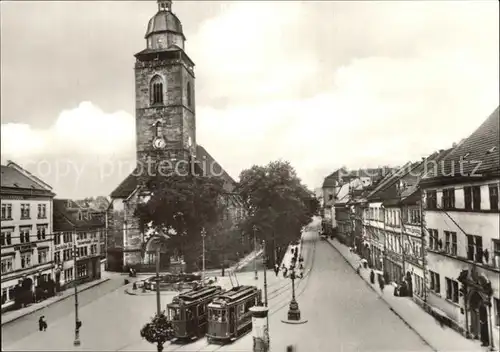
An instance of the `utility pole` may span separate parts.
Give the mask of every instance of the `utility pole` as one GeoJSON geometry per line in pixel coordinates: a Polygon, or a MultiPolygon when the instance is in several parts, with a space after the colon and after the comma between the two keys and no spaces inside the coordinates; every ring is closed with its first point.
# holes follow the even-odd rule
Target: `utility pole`
{"type": "Polygon", "coordinates": [[[76,240],[76,232],[73,232],[74,243],[73,248],[73,252],[74,274],[74,291],[75,313],[75,329],[74,346],[80,346],[79,330],[81,325],[78,314],[79,305],[78,300],[78,273],[77,260],[78,254],[77,249],[78,251],[76,240]]]}
{"type": "Polygon", "coordinates": [[[205,228],[202,228],[201,232],[202,240],[202,286],[206,285],[205,284],[205,241],[206,233],[205,228]]]}
{"type": "Polygon", "coordinates": [[[158,237],[158,242],[157,244],[158,246],[156,250],[156,291],[157,311],[157,315],[160,316],[162,310],[161,309],[160,285],[160,274],[159,276],[160,270],[160,255],[161,257],[160,247],[161,243],[159,238],[158,237]]]}
{"type": "Polygon", "coordinates": [[[254,279],[257,280],[258,280],[257,261],[257,244],[256,233],[257,229],[255,225],[253,227],[253,231],[254,249],[254,255],[255,253],[254,260],[254,279]]]}
{"type": "MultiPolygon", "coordinates": [[[[422,188],[420,188],[420,216],[421,230],[420,228],[421,234],[421,240],[422,262],[423,272],[424,288],[424,302],[427,302],[427,269],[426,252],[427,254],[426,245],[425,229],[426,227],[425,223],[424,210],[424,193],[422,188]]],[[[468,314],[465,314],[467,319],[468,314]]]]}

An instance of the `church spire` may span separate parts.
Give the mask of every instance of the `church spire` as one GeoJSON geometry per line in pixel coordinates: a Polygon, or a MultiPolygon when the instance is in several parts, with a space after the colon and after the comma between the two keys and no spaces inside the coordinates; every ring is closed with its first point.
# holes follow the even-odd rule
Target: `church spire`
{"type": "Polygon", "coordinates": [[[171,12],[172,10],[172,1],[170,0],[157,0],[158,4],[158,11],[166,11],[171,12]]]}

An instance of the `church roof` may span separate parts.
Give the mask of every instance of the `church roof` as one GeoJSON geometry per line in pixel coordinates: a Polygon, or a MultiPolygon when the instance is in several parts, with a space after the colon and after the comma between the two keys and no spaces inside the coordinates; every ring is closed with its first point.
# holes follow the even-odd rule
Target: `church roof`
{"type": "MultiPolygon", "coordinates": [[[[196,151],[196,157],[199,162],[195,165],[201,169],[196,171],[205,176],[212,177],[222,177],[224,184],[224,191],[231,193],[234,192],[236,182],[208,152],[201,146],[197,144],[196,151]]],[[[125,178],[111,194],[111,198],[128,198],[137,187],[138,185],[138,179],[133,171],[130,175],[125,178]]]]}
{"type": "Polygon", "coordinates": [[[145,37],[146,38],[155,33],[171,32],[180,34],[184,37],[182,26],[181,22],[173,12],[164,10],[160,10],[150,19],[148,24],[147,31],[145,37]]]}

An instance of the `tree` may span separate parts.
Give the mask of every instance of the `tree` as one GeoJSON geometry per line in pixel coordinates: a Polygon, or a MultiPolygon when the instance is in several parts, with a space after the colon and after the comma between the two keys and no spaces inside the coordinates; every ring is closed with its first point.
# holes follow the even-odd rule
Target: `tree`
{"type": "MultiPolygon", "coordinates": [[[[265,166],[253,166],[249,169],[242,171],[240,175],[240,180],[237,190],[241,196],[247,208],[249,216],[241,225],[242,231],[248,235],[252,235],[256,228],[258,240],[265,240],[272,248],[277,247],[285,248],[290,241],[296,240],[300,237],[301,229],[311,221],[312,216],[319,212],[319,203],[314,194],[303,185],[290,163],[286,161],[274,161],[265,166]]],[[[275,258],[269,252],[270,262],[275,258]]]]}
{"type": "Polygon", "coordinates": [[[171,323],[162,311],[159,316],[157,313],[151,320],[151,322],[145,324],[140,332],[141,337],[145,339],[150,343],[157,344],[157,351],[162,352],[164,343],[169,340],[169,336],[171,327],[171,323]]]}
{"type": "Polygon", "coordinates": [[[201,233],[203,228],[209,228],[218,222],[221,217],[223,209],[221,200],[224,195],[222,179],[216,178],[172,175],[167,177],[162,176],[152,177],[146,186],[151,196],[147,203],[138,205],[136,214],[139,218],[140,226],[143,233],[147,223],[152,222],[153,226],[162,229],[164,233],[175,234],[169,241],[170,246],[177,249],[184,257],[187,273],[196,270],[196,263],[201,253],[201,233]]]}

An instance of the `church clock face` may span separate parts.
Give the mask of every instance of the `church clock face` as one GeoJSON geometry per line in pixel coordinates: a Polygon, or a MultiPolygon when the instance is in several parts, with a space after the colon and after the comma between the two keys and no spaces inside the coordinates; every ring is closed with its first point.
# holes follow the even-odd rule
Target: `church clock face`
{"type": "Polygon", "coordinates": [[[163,138],[159,137],[158,137],[153,140],[153,147],[156,149],[161,149],[165,148],[166,144],[165,140],[163,138]]]}

